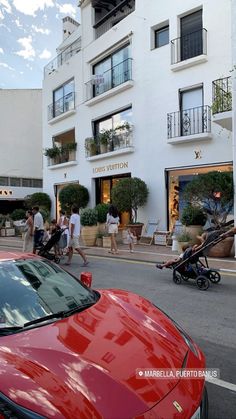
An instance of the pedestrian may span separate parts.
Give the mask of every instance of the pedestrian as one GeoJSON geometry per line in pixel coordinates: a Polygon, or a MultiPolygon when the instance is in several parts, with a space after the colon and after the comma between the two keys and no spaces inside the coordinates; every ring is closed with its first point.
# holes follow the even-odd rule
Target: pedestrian
{"type": "Polygon", "coordinates": [[[32,209],[32,212],[34,216],[34,236],[33,253],[36,254],[36,252],[37,248],[41,246],[43,241],[44,233],[44,223],[42,215],[39,211],[39,207],[38,206],[34,206],[32,209]]]}
{"type": "Polygon", "coordinates": [[[59,228],[63,230],[61,237],[58,244],[59,246],[59,253],[62,257],[63,256],[63,252],[65,248],[68,248],[69,244],[69,221],[67,217],[66,216],[65,211],[60,210],[60,217],[58,221],[59,228]]]}
{"type": "MultiPolygon", "coordinates": [[[[49,229],[50,239],[60,228],[60,227],[57,223],[56,219],[53,219],[51,222],[49,229]]],[[[57,257],[59,254],[59,240],[58,243],[57,241],[53,247],[55,256],[57,257]]]]}
{"type": "Polygon", "coordinates": [[[127,229],[127,235],[126,239],[128,244],[129,244],[129,249],[132,254],[134,251],[134,244],[136,236],[135,235],[130,229],[131,228],[127,229]]]}
{"type": "Polygon", "coordinates": [[[82,258],[84,263],[80,266],[84,267],[88,265],[88,263],[89,263],[85,254],[80,247],[79,243],[80,231],[81,227],[80,226],[80,216],[78,213],[78,207],[74,205],[73,207],[72,205],[72,214],[70,218],[69,225],[69,238],[68,255],[68,259],[65,265],[70,265],[72,258],[73,254],[73,250],[77,250],[76,251],[82,258]]]}
{"type": "Polygon", "coordinates": [[[116,234],[118,233],[118,229],[120,218],[119,220],[118,212],[117,208],[113,205],[110,205],[107,216],[106,223],[109,235],[110,235],[111,239],[111,248],[109,252],[110,253],[114,254],[118,254],[118,250],[116,240],[116,234]]]}
{"type": "Polygon", "coordinates": [[[34,227],[33,214],[31,210],[27,210],[29,211],[26,211],[26,220],[24,237],[23,248],[23,252],[32,253],[33,251],[33,233],[34,227]]]}

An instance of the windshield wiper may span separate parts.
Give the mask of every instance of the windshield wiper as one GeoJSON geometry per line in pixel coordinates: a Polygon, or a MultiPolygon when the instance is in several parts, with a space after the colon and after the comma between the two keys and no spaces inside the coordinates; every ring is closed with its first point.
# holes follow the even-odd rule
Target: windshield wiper
{"type": "Polygon", "coordinates": [[[69,310],[64,311],[63,313],[63,317],[68,317],[73,314],[76,313],[83,311],[85,309],[90,307],[94,305],[96,301],[91,301],[85,304],[79,305],[69,310]]]}
{"type": "Polygon", "coordinates": [[[50,314],[46,316],[32,320],[24,324],[24,327],[28,327],[28,326],[43,322],[49,320],[53,319],[54,318],[62,318],[64,314],[64,311],[60,311],[60,312],[50,314]]]}
{"type": "Polygon", "coordinates": [[[4,336],[7,335],[12,334],[19,331],[23,329],[25,327],[19,326],[10,326],[6,327],[0,327],[0,336],[4,336]]]}

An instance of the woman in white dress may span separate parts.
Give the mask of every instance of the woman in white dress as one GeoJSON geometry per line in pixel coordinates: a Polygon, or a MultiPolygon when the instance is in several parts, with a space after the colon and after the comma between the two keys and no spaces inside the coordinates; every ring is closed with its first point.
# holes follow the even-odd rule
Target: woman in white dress
{"type": "Polygon", "coordinates": [[[111,238],[111,248],[109,252],[110,253],[114,254],[118,254],[118,250],[116,240],[116,234],[118,233],[119,219],[118,212],[117,208],[113,205],[110,205],[107,216],[106,223],[108,230],[108,232],[111,238]]]}
{"type": "Polygon", "coordinates": [[[67,217],[66,216],[65,212],[61,210],[60,213],[60,217],[58,221],[58,224],[60,228],[64,230],[59,241],[59,252],[62,257],[63,254],[63,250],[68,247],[69,241],[69,221],[67,217]]]}
{"type": "Polygon", "coordinates": [[[26,218],[27,218],[26,222],[24,238],[23,247],[23,252],[30,253],[34,252],[33,251],[33,214],[31,210],[28,210],[26,213],[26,218]]]}

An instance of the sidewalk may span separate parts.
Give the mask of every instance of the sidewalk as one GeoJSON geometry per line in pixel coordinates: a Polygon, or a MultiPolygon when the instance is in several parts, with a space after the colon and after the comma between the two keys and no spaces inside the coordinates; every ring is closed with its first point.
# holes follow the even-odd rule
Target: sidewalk
{"type": "MultiPolygon", "coordinates": [[[[112,255],[108,253],[109,249],[105,248],[95,247],[83,247],[83,248],[88,256],[105,257],[113,258],[132,261],[136,261],[150,263],[159,263],[167,260],[176,256],[177,256],[177,252],[173,252],[170,247],[154,245],[136,245],[134,249],[134,253],[130,253],[127,245],[119,244],[119,255],[112,255]]],[[[209,264],[210,267],[221,271],[232,272],[236,274],[236,259],[232,258],[208,258],[209,264]]],[[[23,240],[19,237],[0,237],[0,250],[7,250],[13,248],[18,250],[22,250],[23,240]]]]}

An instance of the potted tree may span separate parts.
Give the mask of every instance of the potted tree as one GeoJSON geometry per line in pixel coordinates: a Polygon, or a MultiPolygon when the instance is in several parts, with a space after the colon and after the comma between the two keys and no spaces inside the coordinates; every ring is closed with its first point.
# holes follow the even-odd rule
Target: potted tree
{"type": "Polygon", "coordinates": [[[97,233],[98,233],[97,218],[97,211],[94,209],[87,208],[80,211],[80,220],[82,228],[81,233],[81,235],[84,245],[89,246],[95,246],[97,233]]]}
{"type": "Polygon", "coordinates": [[[198,242],[197,236],[201,235],[203,231],[203,227],[207,221],[207,217],[204,211],[199,207],[188,204],[183,210],[181,220],[182,223],[185,227],[186,232],[190,234],[192,238],[191,240],[191,244],[197,244],[198,242]]]}
{"type": "MultiPolygon", "coordinates": [[[[234,195],[233,178],[233,172],[225,172],[213,171],[207,173],[201,174],[195,177],[185,188],[184,193],[185,199],[193,205],[200,206],[205,213],[212,226],[212,230],[222,228],[228,219],[233,209],[233,199],[234,195]]],[[[221,248],[225,256],[225,249],[226,243],[229,243],[228,257],[230,254],[233,242],[233,238],[229,237],[211,249],[209,255],[213,255],[216,250],[217,250],[219,258],[220,250],[217,248],[221,248]]]]}
{"type": "Polygon", "coordinates": [[[117,207],[119,211],[129,211],[131,218],[131,223],[126,226],[134,231],[138,239],[140,238],[142,230],[143,224],[137,221],[137,212],[139,207],[143,207],[146,203],[148,198],[149,191],[147,186],[145,182],[139,178],[133,177],[135,178],[125,178],[120,180],[112,189],[111,196],[112,194],[112,203],[117,207]]]}
{"type": "Polygon", "coordinates": [[[60,205],[62,210],[70,214],[71,209],[72,205],[76,205],[79,208],[85,208],[89,201],[89,194],[87,188],[82,185],[78,184],[70,184],[63,187],[59,194],[59,199],[60,205]]]}
{"type": "Polygon", "coordinates": [[[85,139],[85,146],[86,156],[89,157],[95,156],[97,153],[97,143],[95,138],[93,137],[89,137],[85,139]]]}
{"type": "Polygon", "coordinates": [[[108,149],[108,145],[110,140],[110,130],[102,130],[100,134],[99,132],[98,139],[100,146],[100,153],[102,154],[107,153],[108,149]]]}
{"type": "Polygon", "coordinates": [[[101,203],[97,205],[96,204],[95,210],[96,208],[98,220],[99,230],[103,232],[105,231],[105,227],[106,219],[109,207],[109,204],[101,203]]]}

